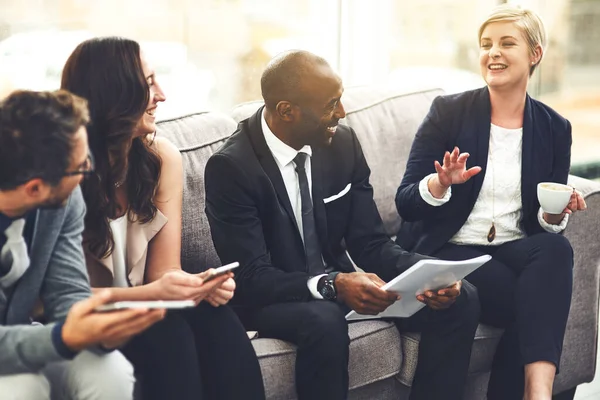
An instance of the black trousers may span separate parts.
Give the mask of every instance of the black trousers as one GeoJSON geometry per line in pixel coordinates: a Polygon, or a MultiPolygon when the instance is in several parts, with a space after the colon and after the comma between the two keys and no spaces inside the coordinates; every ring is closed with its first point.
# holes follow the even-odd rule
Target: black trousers
{"type": "Polygon", "coordinates": [[[256,355],[243,327],[236,315],[229,307],[223,306],[216,308],[203,301],[198,307],[184,311],[170,312],[165,319],[134,338],[121,350],[134,366],[136,373],[141,375],[141,391],[144,400],[155,400],[176,399],[180,400],[223,399],[252,399],[261,400],[265,398],[261,372],[256,355]]]}
{"type": "Polygon", "coordinates": [[[471,274],[467,278],[478,290],[481,307],[481,322],[505,329],[495,354],[488,390],[488,400],[522,400],[524,388],[524,365],[538,361],[547,361],[555,364],[558,370],[571,299],[572,285],[573,251],[565,236],[549,233],[542,233],[498,246],[462,246],[447,244],[433,256],[443,259],[460,260],[487,254],[492,255],[493,259],[471,274]]]}
{"type": "MultiPolygon", "coordinates": [[[[342,400],[348,397],[348,369],[349,347],[348,324],[344,316],[350,309],[337,303],[323,300],[315,300],[310,302],[274,304],[244,315],[244,322],[249,330],[258,330],[260,336],[288,341],[298,346],[295,373],[297,394],[300,400],[342,400]]],[[[411,394],[411,400],[428,400],[439,398],[446,400],[462,400],[473,339],[479,319],[479,307],[476,290],[470,284],[465,283],[462,294],[453,306],[444,311],[422,310],[410,318],[398,322],[399,329],[422,332],[418,364],[411,394]]]]}

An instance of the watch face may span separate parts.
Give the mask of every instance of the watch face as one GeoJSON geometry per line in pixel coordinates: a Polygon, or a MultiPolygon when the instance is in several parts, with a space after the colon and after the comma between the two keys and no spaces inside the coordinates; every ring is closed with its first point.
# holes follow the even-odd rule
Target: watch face
{"type": "Polygon", "coordinates": [[[336,295],[335,289],[333,288],[331,284],[327,283],[326,283],[321,290],[321,294],[325,300],[331,300],[335,299],[336,295]]]}

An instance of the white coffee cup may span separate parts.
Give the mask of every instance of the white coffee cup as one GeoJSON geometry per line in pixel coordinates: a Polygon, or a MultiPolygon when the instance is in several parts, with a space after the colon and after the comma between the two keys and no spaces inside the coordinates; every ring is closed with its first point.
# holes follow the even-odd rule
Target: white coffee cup
{"type": "Polygon", "coordinates": [[[537,187],[537,194],[539,202],[543,211],[549,214],[561,214],[569,203],[571,196],[573,192],[573,188],[567,185],[553,182],[540,182],[537,187]]]}

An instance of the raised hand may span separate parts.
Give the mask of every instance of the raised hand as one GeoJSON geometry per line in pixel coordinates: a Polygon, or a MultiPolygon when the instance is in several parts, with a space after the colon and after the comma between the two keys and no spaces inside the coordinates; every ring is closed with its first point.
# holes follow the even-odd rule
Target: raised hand
{"type": "Polygon", "coordinates": [[[108,312],[95,312],[96,307],[113,301],[113,296],[110,289],[105,289],[87,299],[74,304],[68,314],[62,329],[62,338],[66,346],[74,351],[79,351],[91,346],[101,344],[112,348],[117,347],[128,340],[133,336],[143,331],[164,317],[166,311],[162,310],[134,309],[119,310],[108,312]]]}
{"type": "Polygon", "coordinates": [[[341,273],[337,275],[334,283],[339,301],[343,302],[348,306],[359,314],[374,315],[379,314],[396,301],[400,299],[399,295],[395,293],[385,291],[379,288],[385,284],[376,274],[357,272],[351,273],[341,273]]]}
{"type": "Polygon", "coordinates": [[[432,195],[437,198],[443,197],[448,188],[454,184],[461,184],[467,181],[481,171],[481,167],[477,166],[471,168],[467,170],[465,166],[470,153],[460,153],[459,148],[455,147],[452,152],[446,152],[443,159],[443,165],[436,160],[434,164],[437,174],[434,178],[430,179],[428,183],[428,187],[432,195]]]}

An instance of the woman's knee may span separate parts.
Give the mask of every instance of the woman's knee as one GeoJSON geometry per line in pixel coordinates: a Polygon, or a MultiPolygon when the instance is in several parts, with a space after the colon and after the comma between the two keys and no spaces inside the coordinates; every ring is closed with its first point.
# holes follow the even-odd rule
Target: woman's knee
{"type": "Polygon", "coordinates": [[[563,235],[551,233],[543,233],[535,236],[536,244],[535,249],[538,250],[537,255],[539,257],[543,257],[552,262],[553,265],[571,268],[573,267],[573,249],[568,239],[563,235]]]}
{"type": "Polygon", "coordinates": [[[29,374],[19,374],[4,376],[0,376],[0,390],[1,398],[5,400],[50,400],[50,386],[48,381],[42,373],[36,374],[31,373],[29,374]]]}

